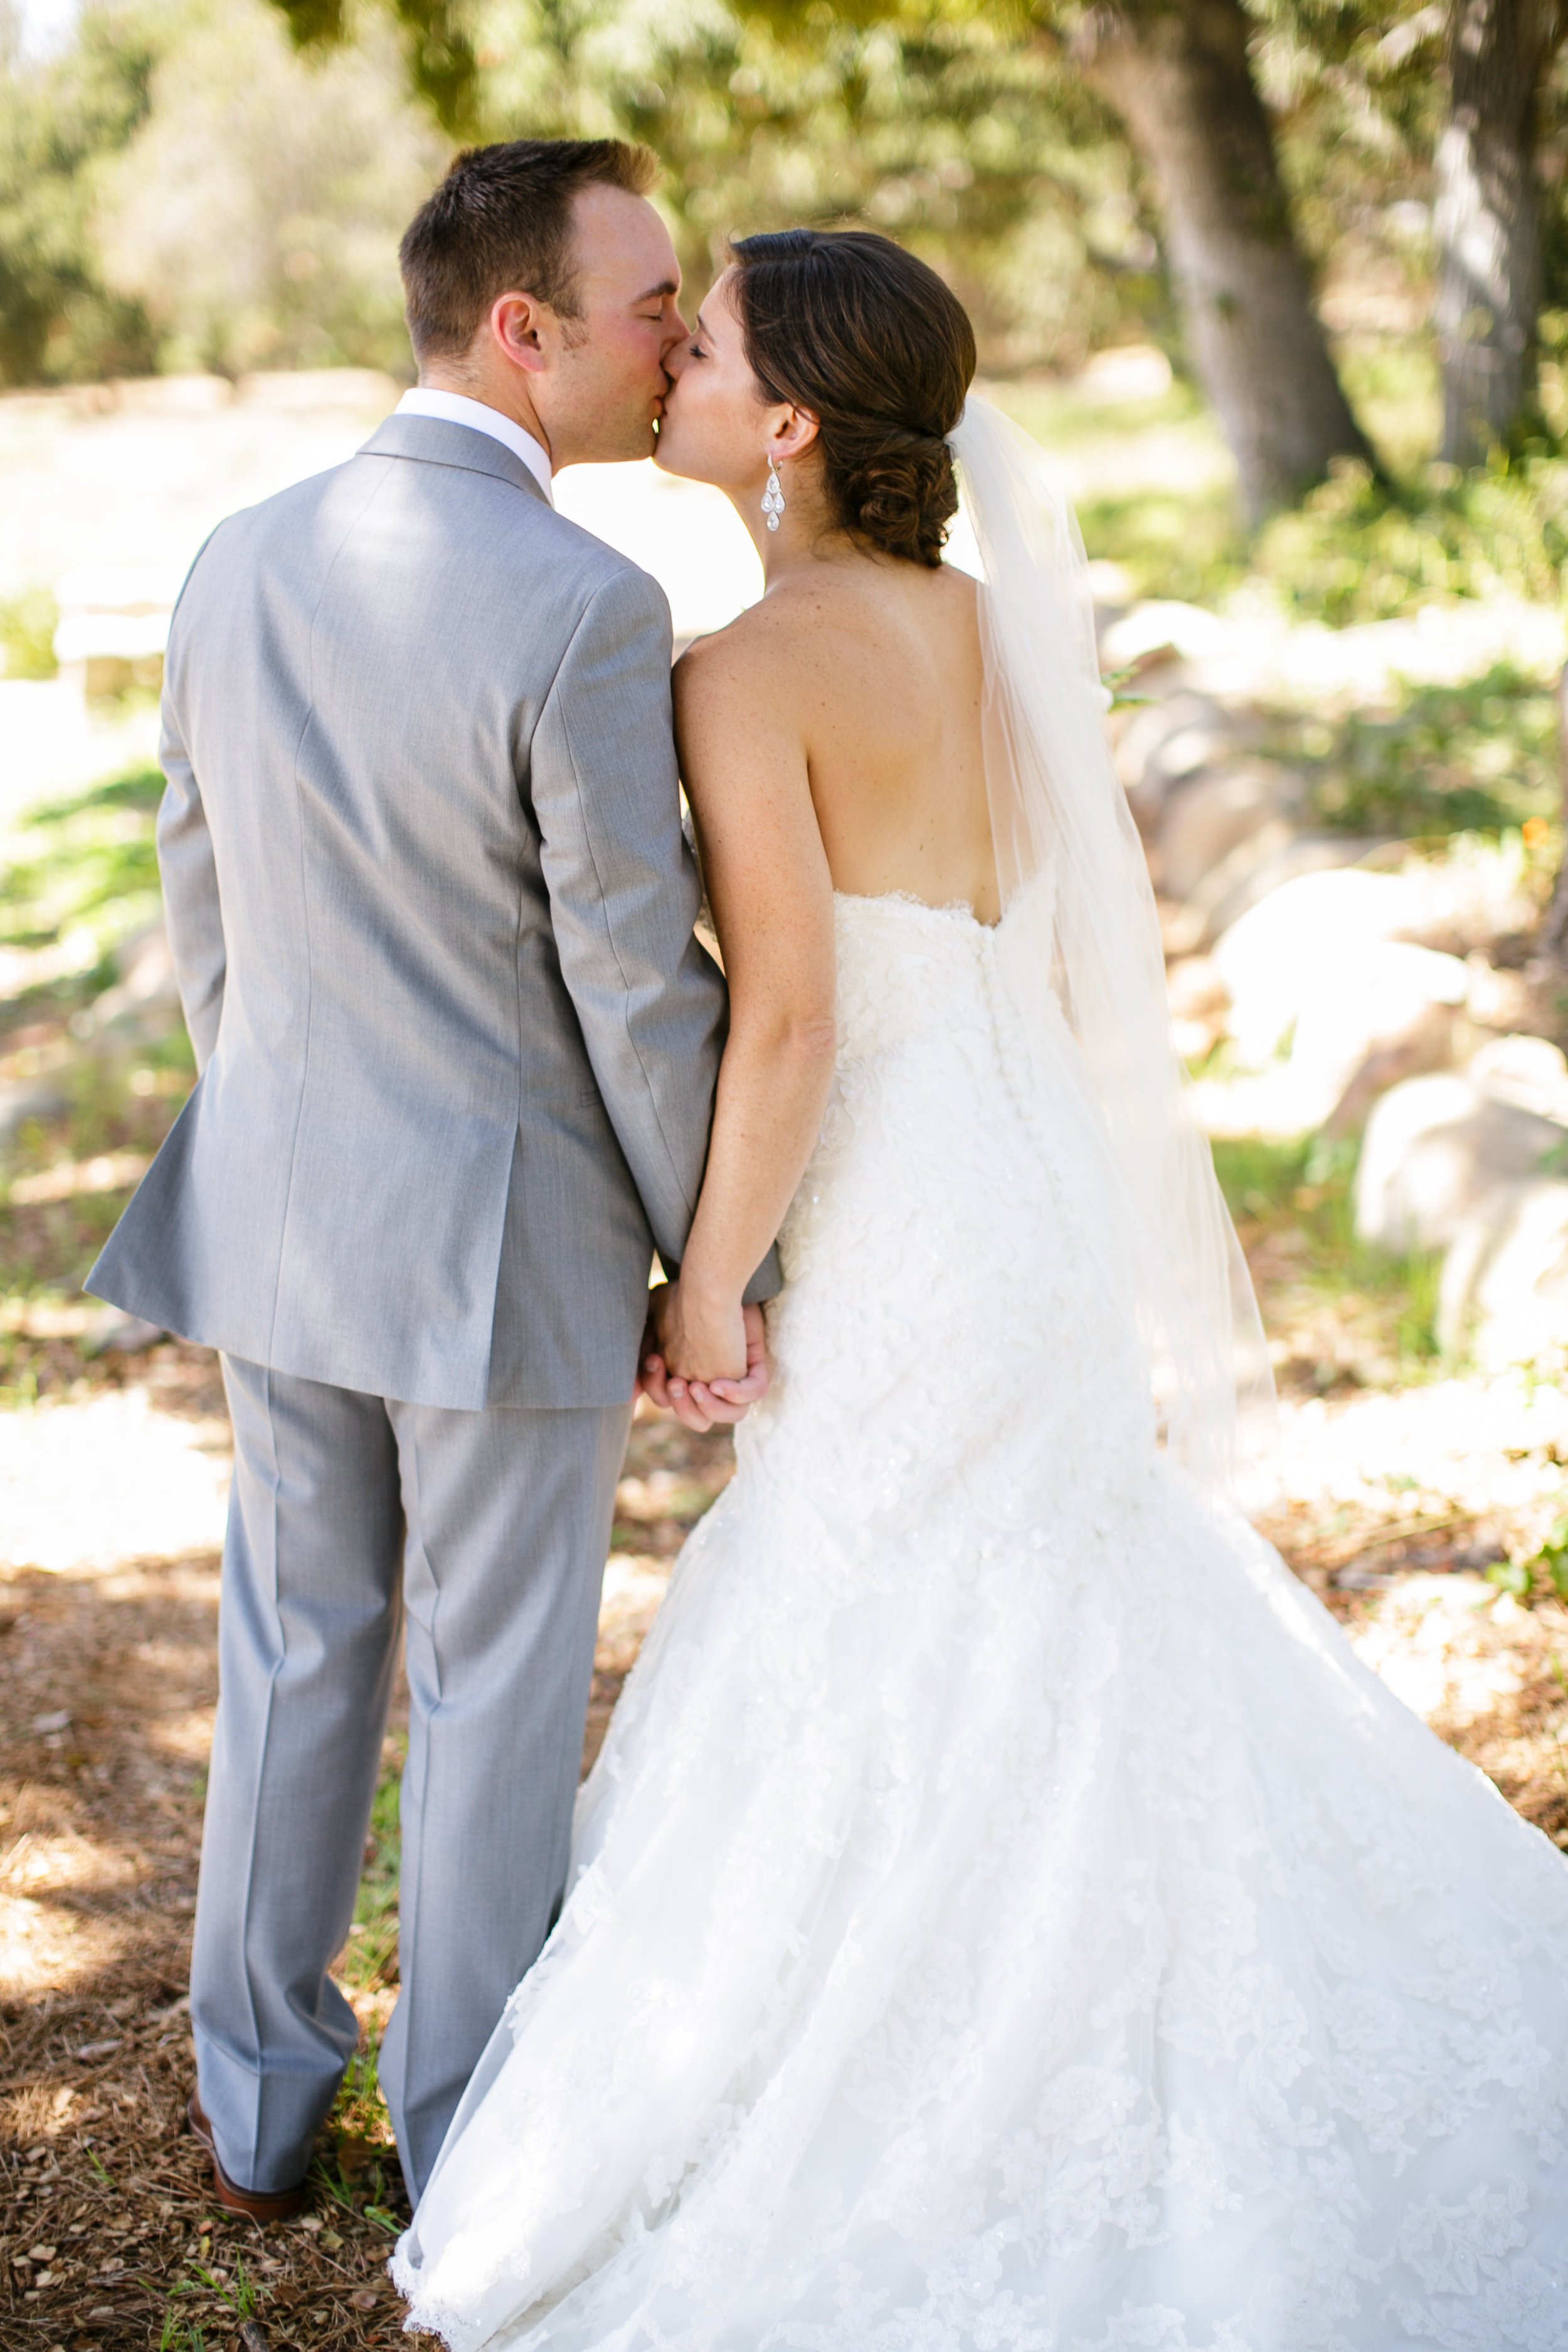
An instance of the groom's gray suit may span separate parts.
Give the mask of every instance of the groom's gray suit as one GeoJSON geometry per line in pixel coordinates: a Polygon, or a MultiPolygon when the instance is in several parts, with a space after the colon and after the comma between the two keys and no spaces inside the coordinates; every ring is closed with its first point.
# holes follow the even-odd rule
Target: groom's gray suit
{"type": "Polygon", "coordinates": [[[652,581],[555,513],[521,460],[485,434],[434,418],[395,415],[351,462],[230,520],[207,541],[181,597],[169,644],[159,843],[173,950],[201,1076],[186,1108],[89,1279],[97,1295],[223,1352],[237,1446],[220,1626],[221,1685],[198,1904],[192,1998],[202,2096],[230,2177],[261,2190],[297,2181],[355,2039],[354,2019],[326,1971],[351,1923],[396,1642],[405,1614],[412,1731],[402,1799],[401,1992],[381,2061],[405,2170],[416,2196],[508,1992],[539,1950],[563,1886],[603,1566],[643,1322],[652,1244],[679,1263],[702,1171],[725,1010],[721,979],[693,937],[699,887],[681,831],[669,716],[669,615],[652,581]]]}

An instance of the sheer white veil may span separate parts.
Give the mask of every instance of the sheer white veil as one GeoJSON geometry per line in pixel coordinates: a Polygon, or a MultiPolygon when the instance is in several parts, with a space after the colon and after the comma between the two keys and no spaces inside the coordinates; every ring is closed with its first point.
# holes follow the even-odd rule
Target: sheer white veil
{"type": "Polygon", "coordinates": [[[972,394],[951,443],[981,559],[986,773],[1005,921],[1024,927],[1041,984],[1053,988],[1076,1040],[1106,1151],[1107,1230],[1118,1258],[1116,1289],[1131,1302],[1169,1452],[1205,1485],[1239,1493],[1244,1454],[1254,1453],[1272,1392],[1267,1351],[1247,1268],[1213,1168],[1209,1147],[1190,1109],[1171,1028],[1158,916],[1143,854],[1108,746],[1088,569],[1075,515],[1039,448],[985,400],[972,394]]]}

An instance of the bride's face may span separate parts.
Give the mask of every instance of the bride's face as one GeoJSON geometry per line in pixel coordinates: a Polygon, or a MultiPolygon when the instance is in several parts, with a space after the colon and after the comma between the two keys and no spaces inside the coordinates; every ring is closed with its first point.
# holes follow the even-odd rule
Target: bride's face
{"type": "Polygon", "coordinates": [[[665,363],[672,381],[660,420],[656,463],[672,474],[717,485],[741,503],[761,495],[772,457],[797,454],[814,435],[814,426],[801,438],[802,413],[787,404],[769,402],[757,383],[745,355],[742,328],[731,297],[736,273],[732,267],[719,278],[700,307],[693,333],[677,343],[665,363]]]}

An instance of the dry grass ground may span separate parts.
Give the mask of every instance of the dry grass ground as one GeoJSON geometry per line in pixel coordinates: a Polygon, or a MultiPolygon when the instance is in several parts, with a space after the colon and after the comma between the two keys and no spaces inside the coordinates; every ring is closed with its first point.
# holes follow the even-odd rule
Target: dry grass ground
{"type": "MultiPolygon", "coordinates": [[[[193,2072],[184,1999],[207,1750],[215,1705],[218,1554],[209,1549],[175,1559],[128,1559],[108,1573],[68,1575],[14,1565],[0,1572],[0,2344],[9,2352],[258,2347],[308,2352],[389,2346],[397,2336],[396,2306],[381,2265],[406,2210],[374,2077],[374,2052],[395,1991],[395,1775],[403,1743],[395,1709],[358,1913],[339,1971],[363,2020],[364,2045],[317,2157],[314,2208],[300,2222],[263,2231],[216,2212],[204,2155],[181,2127],[193,2072]]],[[[633,1432],[595,1671],[586,1761],[596,1748],[684,1531],[729,1474],[729,1447],[649,1418],[633,1432]]],[[[132,1375],[153,1374],[167,1409],[222,1410],[210,1357],[167,1344],[132,1375]]],[[[126,1374],[70,1367],[77,1398],[126,1374]]]]}

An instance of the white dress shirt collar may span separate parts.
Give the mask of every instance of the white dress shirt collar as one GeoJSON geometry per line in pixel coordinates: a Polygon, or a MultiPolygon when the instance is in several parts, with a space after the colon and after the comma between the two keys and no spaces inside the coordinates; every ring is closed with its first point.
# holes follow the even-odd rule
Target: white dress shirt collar
{"type": "Polygon", "coordinates": [[[531,434],[500,411],[474,398],[432,388],[416,386],[402,394],[396,413],[429,417],[456,424],[489,435],[511,451],[528,467],[549,502],[553,505],[551,462],[547,452],[531,434]]]}

